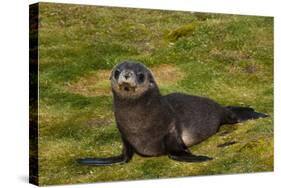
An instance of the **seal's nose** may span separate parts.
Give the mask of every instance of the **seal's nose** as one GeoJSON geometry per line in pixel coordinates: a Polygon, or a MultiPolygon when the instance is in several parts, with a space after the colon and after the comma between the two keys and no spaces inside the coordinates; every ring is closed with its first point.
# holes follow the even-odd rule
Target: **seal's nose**
{"type": "Polygon", "coordinates": [[[125,79],[128,79],[130,77],[127,73],[125,76],[124,74],[125,79]]]}
{"type": "Polygon", "coordinates": [[[129,84],[130,87],[136,87],[136,80],[134,72],[130,70],[123,70],[120,74],[120,75],[118,79],[118,84],[120,85],[129,84]]]}
{"type": "Polygon", "coordinates": [[[124,77],[126,80],[132,76],[132,73],[130,72],[125,72],[124,77]]]}

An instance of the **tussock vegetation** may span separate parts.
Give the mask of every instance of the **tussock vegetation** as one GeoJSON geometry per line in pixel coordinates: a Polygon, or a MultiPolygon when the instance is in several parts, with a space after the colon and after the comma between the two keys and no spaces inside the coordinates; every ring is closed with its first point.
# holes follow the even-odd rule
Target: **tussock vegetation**
{"type": "Polygon", "coordinates": [[[40,185],[62,184],[172,177],[269,171],[273,171],[273,18],[267,17],[260,17],[149,10],[40,3],[40,9],[39,56],[40,68],[40,101],[39,119],[40,125],[39,136],[39,162],[40,176],[39,181],[40,185]],[[259,111],[269,114],[269,118],[250,121],[232,126],[224,125],[218,133],[204,142],[191,148],[194,153],[210,156],[215,160],[202,163],[181,163],[170,160],[165,156],[154,158],[144,158],[136,155],[130,163],[121,166],[95,167],[79,166],[74,160],[81,157],[118,155],[121,150],[120,138],[114,121],[108,76],[113,66],[123,59],[132,59],[144,62],[154,73],[163,94],[177,91],[196,95],[207,96],[217,101],[223,105],[233,105],[250,106],[259,111]],[[172,41],[166,38],[170,34],[172,41]]]}

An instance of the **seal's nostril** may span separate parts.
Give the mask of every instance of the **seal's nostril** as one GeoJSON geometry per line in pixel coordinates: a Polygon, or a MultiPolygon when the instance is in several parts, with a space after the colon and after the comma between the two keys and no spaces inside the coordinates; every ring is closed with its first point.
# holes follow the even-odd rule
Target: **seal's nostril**
{"type": "Polygon", "coordinates": [[[124,76],[126,80],[127,79],[130,77],[129,74],[127,74],[124,76]]]}

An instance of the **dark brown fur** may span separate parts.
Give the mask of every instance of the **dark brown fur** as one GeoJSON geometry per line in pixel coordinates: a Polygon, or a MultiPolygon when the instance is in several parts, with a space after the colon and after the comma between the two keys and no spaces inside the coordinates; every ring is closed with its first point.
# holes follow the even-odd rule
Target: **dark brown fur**
{"type": "Polygon", "coordinates": [[[93,158],[79,160],[80,164],[97,165],[110,165],[116,163],[124,163],[130,160],[134,152],[144,156],[154,156],[167,155],[173,160],[189,162],[198,162],[210,160],[211,158],[204,156],[195,156],[189,151],[187,147],[197,144],[208,138],[216,133],[222,124],[232,124],[249,119],[253,119],[266,116],[265,114],[259,113],[250,108],[236,107],[224,107],[210,99],[202,97],[188,95],[180,93],[174,93],[164,96],[161,95],[157,85],[150,70],[146,68],[143,64],[136,62],[125,61],[114,68],[110,77],[114,101],[114,110],[116,122],[122,138],[124,147],[121,155],[116,157],[106,158],[93,158]]]}

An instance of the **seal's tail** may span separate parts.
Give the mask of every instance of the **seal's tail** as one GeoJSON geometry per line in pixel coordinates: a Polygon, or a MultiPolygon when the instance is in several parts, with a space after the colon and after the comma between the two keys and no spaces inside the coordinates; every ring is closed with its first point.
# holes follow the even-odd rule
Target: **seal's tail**
{"type": "Polygon", "coordinates": [[[255,119],[268,117],[268,115],[263,113],[257,112],[252,108],[248,107],[229,106],[224,107],[226,108],[235,114],[236,118],[237,118],[237,122],[240,122],[252,119],[255,119]]]}

